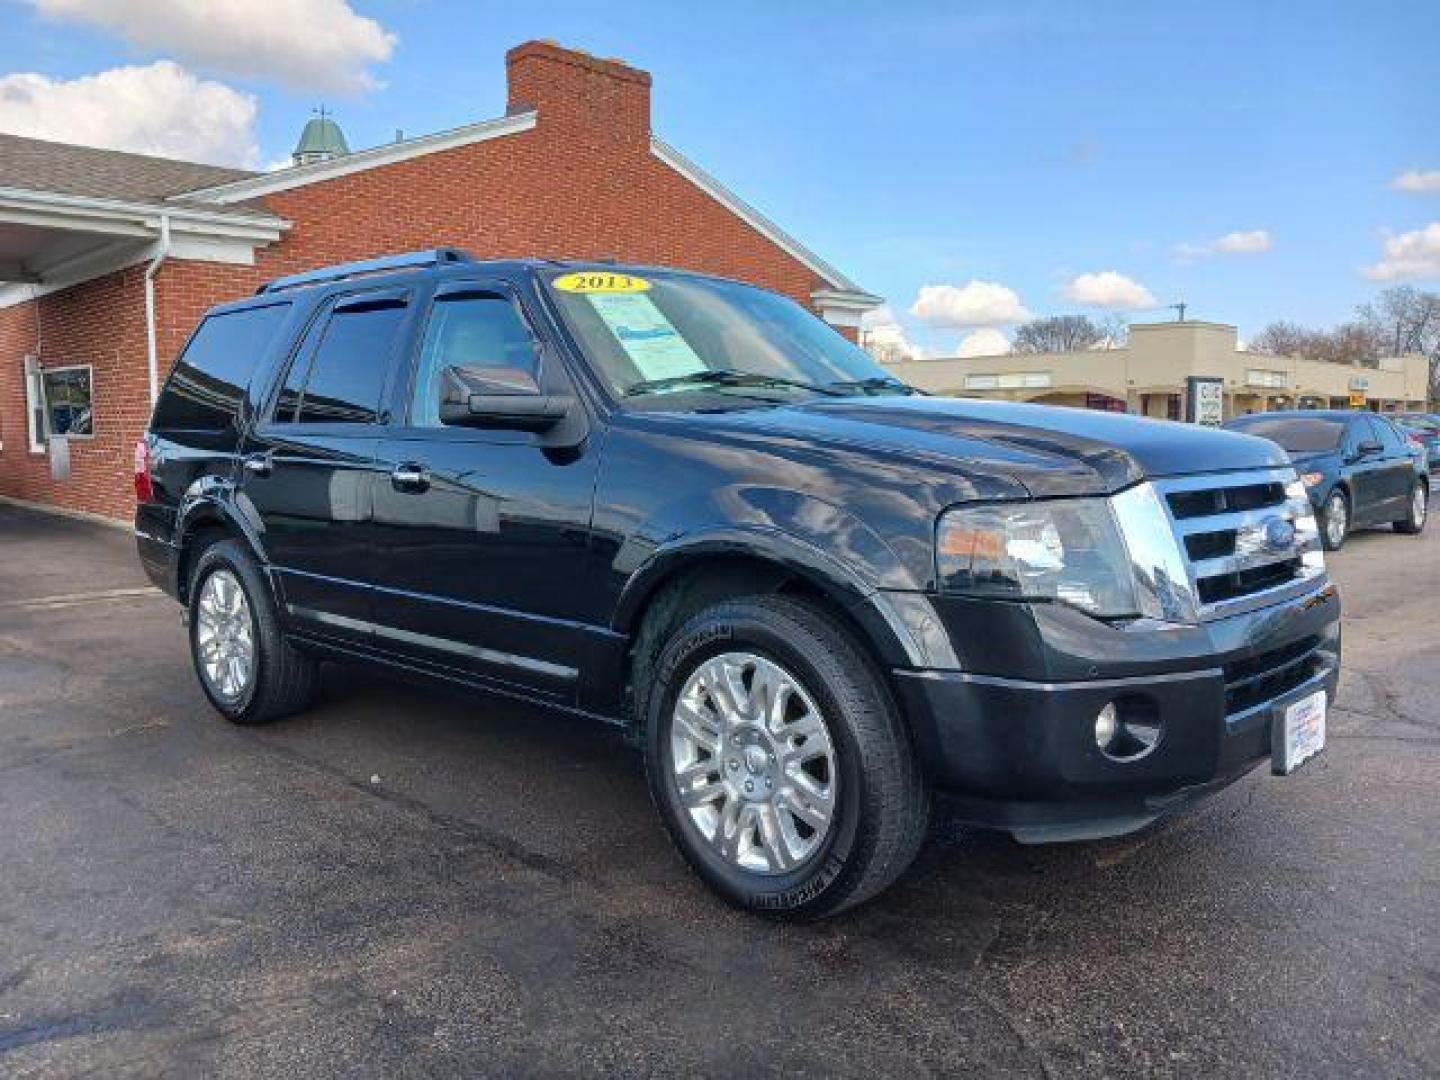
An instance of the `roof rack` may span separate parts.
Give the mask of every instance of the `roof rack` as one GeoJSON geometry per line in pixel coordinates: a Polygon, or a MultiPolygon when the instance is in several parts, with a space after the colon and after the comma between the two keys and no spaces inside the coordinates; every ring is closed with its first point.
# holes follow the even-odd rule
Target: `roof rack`
{"type": "Polygon", "coordinates": [[[367,275],[436,266],[452,263],[475,262],[474,257],[462,249],[451,247],[442,247],[341,264],[277,278],[262,285],[256,290],[257,295],[331,282],[367,275]]]}

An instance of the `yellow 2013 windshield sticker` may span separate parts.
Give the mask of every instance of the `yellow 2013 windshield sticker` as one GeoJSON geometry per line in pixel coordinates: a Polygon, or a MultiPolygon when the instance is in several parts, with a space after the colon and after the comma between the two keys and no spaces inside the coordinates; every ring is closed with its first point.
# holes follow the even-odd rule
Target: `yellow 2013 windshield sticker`
{"type": "Polygon", "coordinates": [[[651,283],[646,279],[627,274],[607,271],[583,271],[562,275],[552,281],[553,287],[558,290],[573,293],[605,294],[646,292],[651,288],[651,283]]]}

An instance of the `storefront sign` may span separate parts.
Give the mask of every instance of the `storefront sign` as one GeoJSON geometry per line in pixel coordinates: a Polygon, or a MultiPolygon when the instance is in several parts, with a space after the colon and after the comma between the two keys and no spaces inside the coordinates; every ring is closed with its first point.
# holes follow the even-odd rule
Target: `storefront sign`
{"type": "Polygon", "coordinates": [[[1224,419],[1224,380],[1218,377],[1188,376],[1186,380],[1187,389],[1185,418],[1187,422],[1208,426],[1220,426],[1224,419]]]}

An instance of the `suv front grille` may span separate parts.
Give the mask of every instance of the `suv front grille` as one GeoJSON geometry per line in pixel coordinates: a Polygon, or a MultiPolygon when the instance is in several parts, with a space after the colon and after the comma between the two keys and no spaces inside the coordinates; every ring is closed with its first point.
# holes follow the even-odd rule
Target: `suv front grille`
{"type": "Polygon", "coordinates": [[[1181,544],[1201,618],[1213,618],[1270,602],[1278,591],[1310,581],[1324,572],[1318,533],[1308,498],[1286,488],[1296,479],[1293,470],[1288,468],[1159,480],[1155,482],[1181,544]]]}

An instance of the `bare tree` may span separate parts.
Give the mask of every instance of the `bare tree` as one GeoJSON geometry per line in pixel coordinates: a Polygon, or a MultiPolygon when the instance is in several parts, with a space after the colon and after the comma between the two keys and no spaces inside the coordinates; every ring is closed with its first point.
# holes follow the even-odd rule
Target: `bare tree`
{"type": "Polygon", "coordinates": [[[1248,348],[1251,352],[1281,356],[1295,356],[1318,361],[1374,366],[1382,350],[1380,338],[1369,325],[1361,322],[1344,323],[1330,331],[1310,329],[1290,322],[1280,321],[1267,325],[1250,340],[1248,348]]]}
{"type": "Polygon", "coordinates": [[[1268,324],[1253,336],[1248,343],[1249,352],[1279,356],[1305,356],[1310,352],[1317,332],[1295,323],[1281,320],[1268,324]]]}
{"type": "Polygon", "coordinates": [[[1016,330],[1012,346],[1013,351],[1019,353],[1044,353],[1077,351],[1090,348],[1105,340],[1107,336],[1106,329],[1085,316],[1055,316],[1035,319],[1021,326],[1016,330]]]}
{"type": "Polygon", "coordinates": [[[1377,338],[1383,355],[1420,354],[1429,357],[1429,398],[1440,399],[1440,293],[1417,290],[1411,286],[1395,286],[1382,291],[1373,302],[1357,307],[1358,318],[1377,338]]]}
{"type": "Polygon", "coordinates": [[[1358,318],[1378,336],[1387,355],[1414,353],[1433,356],[1440,347],[1440,293],[1420,291],[1411,286],[1396,286],[1382,291],[1373,302],[1359,306],[1357,312],[1358,318]]]}

